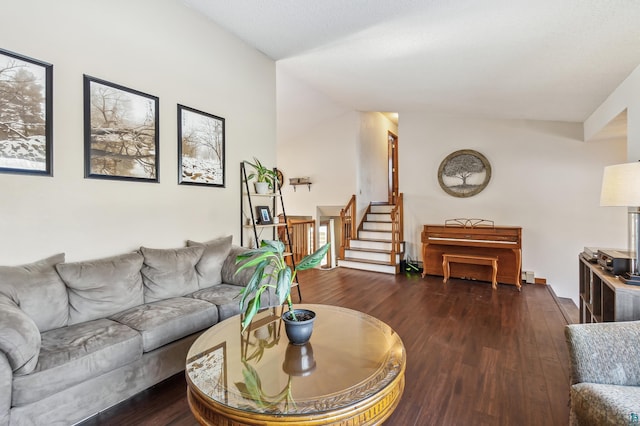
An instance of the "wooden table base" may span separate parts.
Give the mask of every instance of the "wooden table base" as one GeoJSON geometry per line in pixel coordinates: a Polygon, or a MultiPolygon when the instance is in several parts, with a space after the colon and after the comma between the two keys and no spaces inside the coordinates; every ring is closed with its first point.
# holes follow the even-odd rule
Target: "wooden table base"
{"type": "Polygon", "coordinates": [[[187,390],[188,403],[193,414],[201,425],[214,426],[269,426],[274,425],[309,426],[332,425],[355,426],[380,425],[391,415],[400,401],[404,388],[405,382],[403,369],[402,374],[398,375],[384,390],[349,407],[334,411],[330,410],[320,413],[289,416],[285,415],[252,413],[231,408],[218,403],[200,394],[197,390],[190,386],[187,390]]]}

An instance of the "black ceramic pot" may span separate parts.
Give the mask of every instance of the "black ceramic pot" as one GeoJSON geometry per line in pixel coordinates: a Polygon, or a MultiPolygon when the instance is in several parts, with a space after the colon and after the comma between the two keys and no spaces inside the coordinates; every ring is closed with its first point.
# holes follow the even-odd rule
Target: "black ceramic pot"
{"type": "Polygon", "coordinates": [[[293,311],[297,314],[303,313],[310,317],[310,319],[296,321],[291,317],[292,311],[288,311],[283,314],[282,318],[285,324],[285,331],[290,342],[295,345],[303,345],[309,341],[313,330],[313,322],[315,321],[316,315],[314,311],[303,309],[294,309],[293,311]]]}

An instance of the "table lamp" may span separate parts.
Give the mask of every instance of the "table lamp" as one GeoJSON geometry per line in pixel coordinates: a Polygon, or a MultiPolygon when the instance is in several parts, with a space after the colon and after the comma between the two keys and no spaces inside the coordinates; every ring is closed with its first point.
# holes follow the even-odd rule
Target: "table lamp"
{"type": "Polygon", "coordinates": [[[604,170],[602,185],[600,204],[602,206],[624,206],[629,208],[628,237],[629,250],[632,257],[630,272],[621,276],[621,280],[627,284],[631,284],[640,285],[640,273],[639,269],[640,243],[640,162],[636,162],[607,166],[604,170]]]}

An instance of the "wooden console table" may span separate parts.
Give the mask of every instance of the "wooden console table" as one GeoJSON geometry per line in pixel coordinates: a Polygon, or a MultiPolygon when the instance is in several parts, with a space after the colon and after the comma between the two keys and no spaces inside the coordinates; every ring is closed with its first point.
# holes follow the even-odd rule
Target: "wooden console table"
{"type": "Polygon", "coordinates": [[[618,277],[602,269],[601,265],[589,263],[584,257],[579,256],[579,306],[581,323],[640,320],[640,286],[624,284],[618,277]]]}
{"type": "MultiPolygon", "coordinates": [[[[498,261],[497,275],[496,280],[501,283],[514,285],[521,289],[521,237],[522,227],[484,226],[470,227],[451,225],[424,225],[421,237],[422,245],[423,275],[443,275],[443,255],[468,255],[496,257],[498,261]]],[[[450,266],[450,277],[467,278],[490,282],[494,282],[493,271],[476,264],[464,263],[455,263],[450,266]]]]}

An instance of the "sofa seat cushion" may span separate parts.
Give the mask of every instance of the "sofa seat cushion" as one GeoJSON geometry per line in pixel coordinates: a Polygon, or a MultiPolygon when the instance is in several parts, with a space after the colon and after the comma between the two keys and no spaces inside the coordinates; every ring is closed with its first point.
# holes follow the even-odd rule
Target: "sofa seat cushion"
{"type": "Polygon", "coordinates": [[[219,322],[223,320],[240,313],[239,306],[241,286],[226,284],[221,284],[200,290],[191,294],[190,296],[197,299],[206,301],[217,306],[219,322]]]}
{"type": "Polygon", "coordinates": [[[572,414],[578,420],[578,424],[593,425],[616,424],[624,425],[638,423],[638,416],[640,416],[640,387],[587,383],[581,383],[571,386],[571,398],[572,414]]]}
{"type": "Polygon", "coordinates": [[[216,306],[204,301],[185,297],[177,297],[138,306],[110,317],[111,319],[138,331],[142,335],[144,352],[148,352],[176,340],[209,327],[218,322],[218,314],[216,306]]]}
{"type": "Polygon", "coordinates": [[[75,324],[107,317],[144,302],[142,278],[140,271],[143,263],[143,256],[138,253],[129,253],[90,261],[57,264],[56,269],[68,288],[69,304],[69,324],[75,324]]]}
{"type": "Polygon", "coordinates": [[[126,326],[107,319],[101,319],[49,331],[42,334],[42,344],[36,369],[30,375],[14,376],[12,398],[13,406],[19,406],[40,400],[59,391],[137,360],[142,357],[142,338],[139,333],[126,326]]]}

